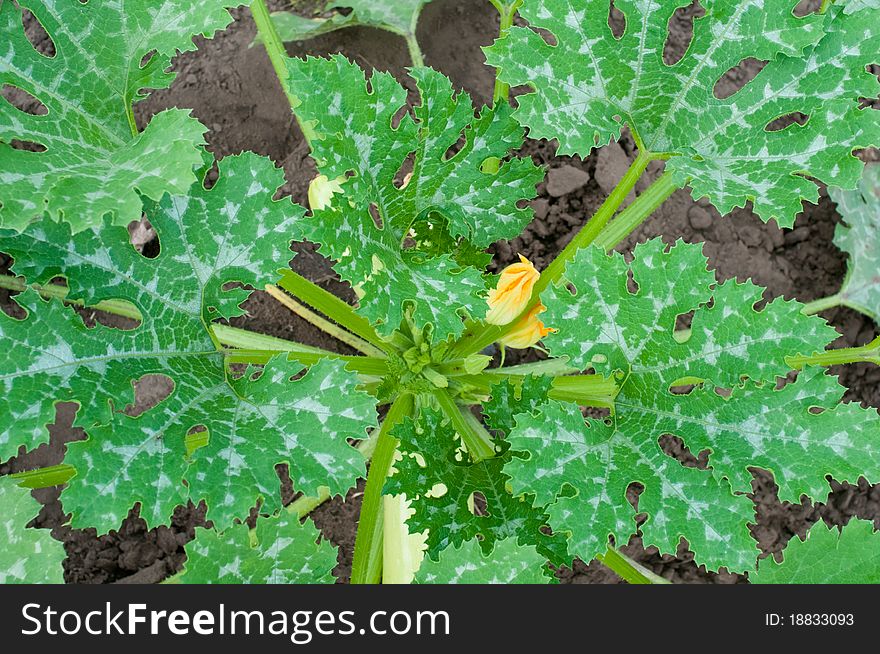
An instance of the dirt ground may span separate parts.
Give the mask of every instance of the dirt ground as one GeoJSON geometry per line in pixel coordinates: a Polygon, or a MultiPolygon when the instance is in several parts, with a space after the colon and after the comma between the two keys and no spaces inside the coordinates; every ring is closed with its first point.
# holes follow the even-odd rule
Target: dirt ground
{"type": "MultiPolygon", "coordinates": [[[[263,49],[250,46],[256,32],[247,8],[234,11],[235,22],[212,40],[196,39],[201,47],[176,59],[177,81],[135,108],[142,126],[155,113],[171,106],[189,108],[209,129],[208,146],[218,158],[247,149],[269,156],[284,168],[287,182],[282,191],[302,203],[316,170],[263,49]]],[[[619,248],[626,252],[638,242],[659,235],[669,241],[705,242],[704,250],[720,278],[749,279],[768,288],[767,298],[780,296],[808,301],[835,293],[842,283],[847,259],[831,242],[835,225],[840,219],[824,191],[818,206],[807,206],[791,231],[763,223],[746,208],[722,218],[705,202],[695,202],[681,190],[619,248]]],[[[56,488],[35,493],[45,506],[34,524],[49,528],[66,546],[65,579],[75,583],[157,582],[179,570],[185,558],[183,547],[204,520],[203,507],[179,507],[171,524],[148,531],[134,511],[118,530],[97,538],[94,531],[67,528],[56,488]]],[[[601,203],[634,157],[634,144],[626,137],[587,158],[556,157],[553,143],[527,140],[521,152],[550,169],[559,183],[541,183],[534,206],[535,218],[520,238],[492,246],[495,268],[503,267],[521,252],[540,268],[548,263],[601,203]],[[570,179],[578,179],[577,189],[563,188],[570,179]]],[[[493,77],[479,48],[492,42],[499,23],[490,3],[471,0],[434,0],[424,11],[417,34],[428,64],[442,71],[481,104],[491,97],[493,77]]],[[[752,532],[763,553],[778,553],[795,533],[801,535],[820,517],[831,524],[844,524],[853,516],[873,520],[880,528],[880,491],[863,480],[856,486],[830,482],[828,499],[823,503],[781,504],[771,475],[755,470],[754,495],[756,517],[752,532]]],[[[353,28],[287,47],[292,56],[344,53],[366,68],[390,71],[411,88],[404,68],[410,64],[403,41],[369,28],[353,28]]],[[[312,514],[323,535],[339,546],[338,580],[346,580],[350,570],[356,522],[363,486],[362,480],[346,497],[333,499],[312,514]]],[[[248,301],[249,316],[235,322],[239,326],[315,345],[330,345],[323,334],[258,292],[248,301]]],[[[742,583],[743,575],[705,573],[683,547],[677,557],[660,556],[634,537],[623,551],[662,576],[675,582],[742,583]]],[[[60,463],[66,442],[84,437],[71,427],[72,406],[60,406],[49,444],[0,465],[0,474],[60,463]]],[[[846,400],[880,408],[880,368],[861,364],[832,370],[848,389],[846,400]]],[[[353,300],[350,288],[335,278],[327,262],[311,244],[300,244],[292,267],[344,299],[353,300]]],[[[877,334],[877,327],[869,318],[841,308],[822,314],[840,331],[839,347],[865,344],[877,334]]],[[[558,573],[563,583],[620,583],[620,578],[599,563],[578,563],[558,573]]],[[[694,7],[677,15],[665,56],[681,57],[688,43],[694,7]]],[[[756,73],[760,63],[754,61],[720,83],[732,91],[756,73]]],[[[654,165],[636,190],[641,190],[663,169],[654,165]]],[[[273,9],[287,8],[287,1],[269,2],[273,9]]],[[[287,502],[294,497],[288,483],[283,493],[287,502]]],[[[318,2],[298,2],[304,10],[318,2]]],[[[6,265],[0,254],[0,271],[6,265]]]]}

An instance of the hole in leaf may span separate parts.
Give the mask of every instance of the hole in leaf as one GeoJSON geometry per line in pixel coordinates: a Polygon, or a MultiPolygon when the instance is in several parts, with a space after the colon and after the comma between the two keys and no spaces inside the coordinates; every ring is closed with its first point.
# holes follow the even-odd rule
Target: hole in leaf
{"type": "Polygon", "coordinates": [[[725,398],[729,398],[732,394],[732,389],[728,388],[720,387],[716,386],[713,390],[719,396],[725,398]]]}
{"type": "Polygon", "coordinates": [[[530,29],[541,37],[548,46],[554,47],[558,45],[558,40],[556,36],[551,32],[545,28],[537,27],[531,27],[530,25],[530,29]]]}
{"type": "Polygon", "coordinates": [[[411,178],[414,167],[416,153],[413,151],[407,155],[394,177],[393,184],[398,190],[405,188],[408,184],[411,178]]]}
{"type": "Polygon", "coordinates": [[[139,66],[141,69],[145,68],[156,54],[157,52],[154,48],[142,56],[139,66]]]}
{"type": "Polygon", "coordinates": [[[665,64],[671,66],[677,64],[685,55],[693,40],[695,19],[705,16],[706,12],[697,0],[694,0],[689,6],[677,8],[669,20],[667,37],[664,45],[663,58],[665,64]]]}
{"type": "Polygon", "coordinates": [[[35,116],[43,116],[48,114],[48,108],[37,98],[27,91],[16,86],[7,83],[0,86],[0,94],[7,102],[20,111],[27,114],[35,116]]]}
{"type": "Polygon", "coordinates": [[[404,104],[392,117],[391,122],[391,127],[396,130],[399,126],[405,117],[409,114],[411,115],[411,109],[408,104],[404,104]]]}
{"type": "Polygon", "coordinates": [[[377,229],[382,230],[384,226],[383,221],[378,208],[374,202],[369,205],[369,212],[374,224],[377,229]]]}
{"type": "Polygon", "coordinates": [[[609,4],[609,10],[607,22],[614,38],[620,40],[626,32],[626,17],[615,5],[614,0],[611,0],[609,4]]]}
{"type": "Polygon", "coordinates": [[[454,157],[465,147],[467,140],[466,129],[463,127],[456,142],[449,146],[443,156],[443,161],[448,161],[454,157]]]}
{"type": "Polygon", "coordinates": [[[808,122],[809,116],[800,112],[791,112],[791,113],[783,115],[769,122],[765,127],[765,131],[770,132],[774,132],[781,131],[794,125],[803,126],[808,122]]]}
{"type": "Polygon", "coordinates": [[[482,517],[489,516],[488,505],[485,495],[482,492],[476,491],[471,493],[468,503],[471,511],[474,515],[482,517]]]}
{"type": "Polygon", "coordinates": [[[185,445],[188,458],[197,450],[208,445],[210,438],[210,433],[205,424],[198,424],[189,429],[185,438],[185,445]]]}
{"type": "Polygon", "coordinates": [[[168,376],[161,374],[147,374],[136,380],[131,381],[134,391],[134,403],[126,406],[123,412],[127,415],[134,418],[138,417],[157,406],[171,395],[175,386],[174,381],[168,376]]]}
{"type": "Polygon", "coordinates": [[[293,375],[289,377],[288,381],[293,382],[299,381],[301,379],[307,374],[309,369],[308,367],[305,367],[293,375]]]}
{"type": "Polygon", "coordinates": [[[808,409],[811,414],[815,415],[819,415],[825,412],[826,409],[824,407],[816,406],[812,406],[808,409]]]}
{"type": "Polygon", "coordinates": [[[29,10],[22,7],[22,23],[25,35],[35,51],[48,58],[54,58],[56,54],[56,48],[54,43],[47,31],[37,17],[29,10]]]}
{"type": "Polygon", "coordinates": [[[631,294],[636,295],[639,291],[639,286],[634,277],[633,273],[631,269],[627,269],[627,280],[626,285],[627,289],[631,294]]]}
{"type": "Polygon", "coordinates": [[[580,405],[579,406],[580,411],[585,420],[590,419],[604,422],[605,424],[610,426],[611,422],[611,413],[610,409],[603,407],[599,407],[580,405]]]}
{"type": "Polygon", "coordinates": [[[445,496],[448,492],[448,487],[441,482],[437,482],[426,494],[427,497],[436,499],[445,496]]]}
{"type": "Polygon", "coordinates": [[[663,452],[686,467],[704,470],[708,469],[709,449],[700,452],[698,456],[694,455],[681,438],[670,434],[664,434],[658,440],[658,444],[663,452]]]}
{"type": "Polygon", "coordinates": [[[751,57],[747,57],[738,64],[727,71],[722,75],[713,87],[713,95],[718,99],[722,100],[730,97],[743,88],[757,76],[761,72],[768,62],[751,57]]]}
{"type": "Polygon", "coordinates": [[[13,139],[9,142],[12,149],[40,153],[47,151],[46,146],[32,141],[25,141],[17,139],[13,139]]]}
{"type": "Polygon", "coordinates": [[[818,0],[800,0],[794,8],[792,12],[795,16],[801,18],[818,11],[821,7],[821,2],[818,0]]]}
{"type": "Polygon", "coordinates": [[[153,259],[159,255],[161,249],[158,235],[144,213],[140,221],[132,221],[128,226],[130,241],[136,250],[146,258],[153,259]]]}
{"type": "Polygon", "coordinates": [[[668,389],[671,394],[676,395],[688,395],[694,391],[698,386],[698,384],[692,383],[684,383],[677,381],[670,385],[668,389]]]}

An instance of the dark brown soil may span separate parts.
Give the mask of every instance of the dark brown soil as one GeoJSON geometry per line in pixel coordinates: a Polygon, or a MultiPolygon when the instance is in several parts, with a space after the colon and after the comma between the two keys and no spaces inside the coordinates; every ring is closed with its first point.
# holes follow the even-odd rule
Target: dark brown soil
{"type": "MultiPolygon", "coordinates": [[[[170,89],[157,92],[136,108],[139,122],[169,106],[189,107],[208,128],[210,150],[219,158],[247,149],[269,156],[285,169],[287,183],[281,192],[305,203],[308,183],[316,173],[305,142],[297,128],[263,49],[249,46],[256,32],[247,9],[236,10],[236,22],[211,41],[199,40],[199,50],[181,55],[174,65],[180,75],[170,89]]],[[[761,223],[747,208],[722,218],[706,202],[695,203],[686,191],[679,191],[648,221],[619,247],[625,252],[640,241],[659,235],[670,241],[705,242],[705,252],[721,278],[750,278],[767,288],[768,297],[780,296],[809,301],[838,291],[846,268],[845,256],[831,244],[838,214],[824,193],[818,206],[807,206],[792,231],[761,223]]],[[[74,530],[62,525],[65,520],[56,488],[36,493],[44,507],[35,524],[49,528],[66,546],[65,579],[71,583],[156,582],[178,571],[184,560],[183,547],[205,518],[201,507],[179,507],[171,525],[149,530],[134,513],[116,531],[97,539],[93,530],[74,530]]],[[[577,228],[595,211],[634,157],[634,143],[627,137],[584,160],[555,156],[554,144],[527,140],[522,152],[548,168],[574,167],[590,174],[586,185],[557,198],[542,184],[534,204],[535,218],[520,238],[493,246],[496,269],[504,266],[521,252],[542,268],[572,237],[577,228]]],[[[468,0],[436,0],[424,11],[418,34],[428,64],[442,71],[481,104],[491,96],[493,78],[478,47],[492,42],[498,21],[490,4],[468,0]]],[[[856,486],[830,483],[827,503],[795,505],[778,503],[772,477],[756,470],[754,485],[756,523],[752,531],[764,553],[778,553],[795,533],[802,535],[820,517],[832,524],[843,524],[852,516],[874,520],[880,527],[880,492],[863,481],[856,486]]],[[[410,64],[403,42],[371,29],[353,28],[304,43],[287,44],[290,55],[344,53],[368,69],[387,70],[409,85],[404,69],[410,64]]],[[[325,536],[339,548],[338,579],[348,579],[363,480],[344,499],[336,498],[311,514],[325,536]]],[[[250,315],[237,321],[239,326],[315,345],[337,347],[326,336],[258,292],[247,304],[250,315]]],[[[707,573],[697,567],[683,547],[678,557],[660,556],[634,537],[623,551],[661,575],[675,582],[734,583],[746,581],[741,575],[707,573]]],[[[0,465],[0,474],[61,462],[65,443],[84,436],[71,429],[72,407],[61,405],[56,425],[51,426],[51,443],[0,465]]],[[[846,400],[880,408],[880,368],[864,365],[833,370],[848,388],[846,400]]],[[[350,288],[339,281],[313,245],[304,244],[293,247],[299,254],[292,264],[299,272],[350,302],[354,298],[350,288]]],[[[878,326],[856,312],[840,309],[825,314],[841,334],[839,346],[861,345],[876,336],[878,326]]],[[[569,583],[619,583],[619,578],[600,563],[579,563],[558,573],[561,581],[569,583]]],[[[679,13],[665,55],[679,58],[686,48],[691,20],[698,6],[679,13]]],[[[734,88],[755,72],[746,66],[723,82],[734,88]]],[[[658,163],[638,188],[640,192],[663,167],[658,163]]],[[[288,3],[277,1],[271,8],[285,8],[288,3]]],[[[289,487],[284,500],[293,499],[289,487]]],[[[299,2],[301,8],[317,2],[299,2]]]]}

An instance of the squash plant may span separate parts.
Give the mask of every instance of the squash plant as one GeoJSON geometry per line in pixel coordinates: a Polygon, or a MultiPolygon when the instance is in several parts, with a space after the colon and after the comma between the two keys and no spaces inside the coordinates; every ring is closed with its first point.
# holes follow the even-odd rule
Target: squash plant
{"type": "MultiPolygon", "coordinates": [[[[880,143],[879,115],[860,101],[880,93],[878,80],[866,70],[880,51],[879,7],[873,0],[826,3],[815,13],[796,17],[793,0],[706,1],[687,53],[673,65],[662,61],[668,21],[687,0],[617,0],[627,28],[616,36],[608,25],[609,2],[597,0],[491,1],[501,15],[501,36],[485,53],[498,74],[494,104],[474,112],[471,100],[439,72],[424,66],[413,35],[422,2],[341,3],[353,12],[324,20],[400,23],[413,56],[417,101],[388,73],[369,75],[342,57],[290,59],[263,0],[250,3],[259,35],[318,166],[307,209],[275,196],[284,176],[269,160],[248,152],[219,160],[217,181],[208,188],[204,128],[184,110],[168,109],[138,131],[131,103],[171,82],[170,57],[229,23],[232,1],[0,0],[0,17],[10,42],[0,60],[0,82],[40,107],[0,103],[0,249],[14,259],[0,286],[12,291],[20,314],[1,315],[0,461],[46,442],[57,402],[74,402],[87,440],[69,444],[63,465],[0,480],[5,530],[12,546],[0,554],[5,581],[45,581],[59,578],[60,544],[26,526],[37,510],[25,489],[64,484],[61,500],[73,526],[114,530],[136,504],[149,526],[166,522],[180,503],[205,501],[211,523],[188,547],[183,582],[329,582],[335,552],[303,518],[324,499],[344,492],[367,471],[351,578],[353,582],[549,582],[555,566],[598,557],[630,582],[662,582],[616,549],[636,532],[664,553],[675,553],[683,541],[709,570],[755,571],[759,552],[749,534],[751,467],[772,471],[782,500],[824,497],[828,478],[880,480],[880,414],[842,401],[843,389],[825,365],[877,360],[876,344],[825,352],[837,334],[816,312],[839,301],[876,315],[876,214],[876,168],[866,174],[860,207],[841,199],[859,184],[864,166],[853,152],[880,143]],[[723,214],[748,202],[762,219],[790,227],[803,202],[818,199],[816,180],[828,184],[850,221],[838,237],[855,264],[842,294],[816,307],[780,298],[763,304],[762,289],[749,282],[717,281],[698,245],[648,241],[626,258],[613,248],[679,187],[710,200],[723,214]],[[618,137],[625,125],[636,140],[639,155],[613,192],[555,260],[540,273],[525,259],[495,276],[486,273],[488,245],[517,235],[533,216],[525,207],[545,172],[514,154],[526,135],[558,140],[560,153],[584,155],[618,137]],[[251,291],[258,287],[347,346],[333,352],[231,326],[251,291]],[[359,298],[353,307],[285,267],[291,239],[315,242],[359,298]],[[125,413],[134,382],[158,374],[174,385],[168,397],[140,416],[125,413]],[[727,99],[713,93],[718,78],[750,56],[767,62],[757,77],[727,99]],[[143,214],[157,230],[161,253],[149,260],[130,246],[126,226],[143,214]],[[487,349],[539,347],[548,355],[532,364],[498,365],[487,349]],[[22,10],[31,11],[55,44],[52,56],[34,50],[22,27],[22,10]],[[664,160],[666,172],[625,209],[619,210],[650,162],[664,160]],[[661,445],[670,434],[692,453],[709,453],[705,469],[683,463],[661,445]],[[285,462],[300,499],[283,508],[275,466],[285,462]],[[119,318],[123,327],[86,326],[78,313],[84,306],[119,318]],[[798,111],[808,119],[773,132],[767,125],[798,111]],[[510,106],[508,90],[524,84],[529,91],[510,106]],[[635,483],[643,487],[634,506],[626,495],[635,483]],[[254,529],[242,522],[259,505],[254,529]],[[512,27],[517,10],[530,27],[512,27]]],[[[848,527],[839,542],[823,533],[792,549],[793,565],[834,548],[869,558],[877,543],[869,528],[848,527]]],[[[790,582],[798,577],[761,563],[757,580],[790,582]]]]}

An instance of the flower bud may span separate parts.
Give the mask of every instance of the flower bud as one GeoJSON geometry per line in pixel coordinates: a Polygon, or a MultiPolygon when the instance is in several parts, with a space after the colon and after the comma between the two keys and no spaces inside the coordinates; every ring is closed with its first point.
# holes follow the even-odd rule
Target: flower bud
{"type": "Polygon", "coordinates": [[[544,337],[550,333],[558,330],[545,327],[544,323],[537,316],[547,309],[543,304],[539,303],[513,327],[514,328],[499,340],[499,344],[514,349],[525,349],[533,346],[544,337]]]}

